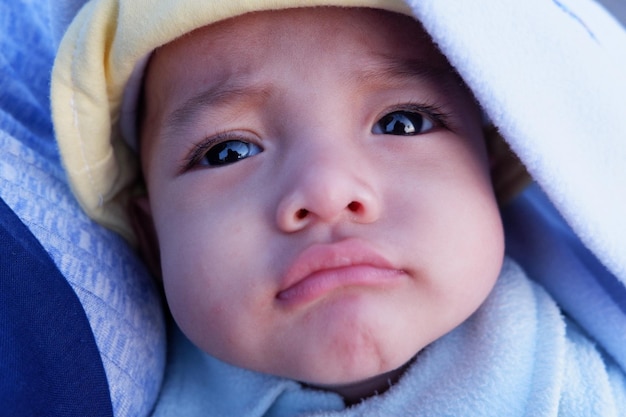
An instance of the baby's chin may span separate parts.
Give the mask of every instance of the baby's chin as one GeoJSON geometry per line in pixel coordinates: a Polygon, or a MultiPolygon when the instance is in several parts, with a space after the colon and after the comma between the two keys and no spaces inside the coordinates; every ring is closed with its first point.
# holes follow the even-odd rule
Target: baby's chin
{"type": "Polygon", "coordinates": [[[245,354],[230,358],[239,366],[301,382],[306,385],[340,393],[356,391],[382,392],[388,388],[389,382],[397,379],[421,350],[453,328],[458,323],[448,320],[440,323],[432,319],[417,326],[421,311],[412,311],[398,302],[398,297],[380,297],[370,291],[352,291],[328,302],[316,309],[309,310],[302,320],[295,321],[296,325],[287,326],[289,331],[273,333],[274,337],[266,341],[266,349],[247,349],[245,354]],[[253,360],[253,354],[260,352],[253,360]]]}
{"type": "Polygon", "coordinates": [[[302,363],[306,364],[289,375],[283,375],[291,379],[296,380],[307,386],[338,393],[345,398],[357,397],[362,398],[385,391],[400,378],[414,360],[420,350],[406,344],[398,343],[398,339],[394,344],[389,339],[374,349],[355,350],[350,355],[336,355],[340,349],[324,356],[323,360],[319,358],[302,358],[302,363]]]}

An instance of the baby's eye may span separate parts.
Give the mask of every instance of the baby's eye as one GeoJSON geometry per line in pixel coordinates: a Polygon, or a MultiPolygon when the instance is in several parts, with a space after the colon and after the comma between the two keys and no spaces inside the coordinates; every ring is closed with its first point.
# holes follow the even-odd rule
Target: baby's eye
{"type": "Polygon", "coordinates": [[[214,167],[231,164],[236,162],[258,154],[262,152],[262,149],[256,144],[239,140],[228,140],[219,143],[209,148],[199,160],[198,163],[199,166],[214,167]]]}
{"type": "Polygon", "coordinates": [[[430,130],[434,127],[434,123],[427,117],[417,112],[401,110],[389,113],[378,120],[372,129],[373,134],[381,134],[407,136],[422,134],[430,130]]]}

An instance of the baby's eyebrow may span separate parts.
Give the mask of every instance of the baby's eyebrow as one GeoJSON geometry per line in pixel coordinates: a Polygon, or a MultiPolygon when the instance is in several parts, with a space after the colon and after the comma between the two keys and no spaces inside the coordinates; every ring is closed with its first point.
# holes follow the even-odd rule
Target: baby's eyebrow
{"type": "MultiPolygon", "coordinates": [[[[189,127],[200,114],[214,108],[232,105],[245,105],[267,101],[275,89],[271,84],[256,84],[245,78],[236,77],[222,82],[216,82],[207,88],[188,98],[165,118],[164,127],[165,137],[175,137],[180,130],[189,127]]],[[[405,59],[387,55],[379,57],[377,65],[360,69],[349,76],[361,86],[374,85],[384,86],[399,81],[415,80],[436,86],[444,92],[449,92],[463,88],[464,84],[460,77],[450,65],[435,65],[428,61],[415,59],[405,59]]]]}
{"type": "Polygon", "coordinates": [[[271,94],[271,86],[263,85],[252,85],[241,80],[223,82],[211,85],[208,89],[203,90],[187,99],[171,113],[166,118],[164,126],[166,132],[175,132],[186,127],[202,112],[213,107],[224,106],[235,103],[249,103],[256,102],[260,100],[266,100],[271,94]]]}
{"type": "Polygon", "coordinates": [[[377,60],[383,63],[370,68],[360,69],[357,75],[359,82],[365,85],[370,84],[384,85],[397,80],[416,80],[428,83],[437,86],[445,91],[453,90],[460,87],[463,88],[465,84],[453,67],[449,65],[434,64],[429,61],[419,59],[403,58],[392,56],[383,55],[377,60]]]}

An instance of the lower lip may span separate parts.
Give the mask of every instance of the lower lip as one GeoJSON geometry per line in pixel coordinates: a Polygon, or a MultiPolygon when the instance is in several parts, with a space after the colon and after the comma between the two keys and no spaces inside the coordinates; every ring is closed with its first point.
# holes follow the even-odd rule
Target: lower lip
{"type": "Polygon", "coordinates": [[[367,265],[358,265],[354,266],[344,267],[315,272],[293,286],[277,294],[278,299],[291,305],[303,303],[312,301],[336,290],[348,287],[355,287],[360,286],[364,287],[383,286],[391,284],[395,282],[403,275],[402,271],[375,267],[367,265]]]}

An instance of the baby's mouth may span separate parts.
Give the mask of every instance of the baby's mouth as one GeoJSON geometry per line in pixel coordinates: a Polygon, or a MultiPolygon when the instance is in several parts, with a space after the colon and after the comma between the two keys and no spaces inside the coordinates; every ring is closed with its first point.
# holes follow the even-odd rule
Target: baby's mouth
{"type": "Polygon", "coordinates": [[[315,244],[308,247],[297,257],[288,270],[283,279],[276,297],[281,302],[291,306],[308,302],[321,297],[340,288],[360,286],[365,287],[387,285],[396,281],[399,277],[404,276],[405,272],[397,268],[393,264],[363,241],[352,238],[329,244],[315,244]]]}

